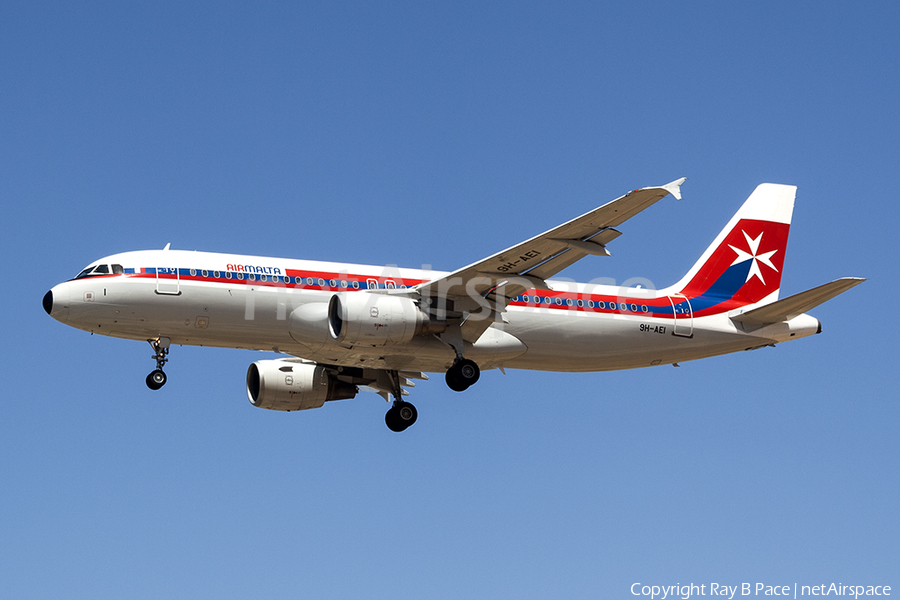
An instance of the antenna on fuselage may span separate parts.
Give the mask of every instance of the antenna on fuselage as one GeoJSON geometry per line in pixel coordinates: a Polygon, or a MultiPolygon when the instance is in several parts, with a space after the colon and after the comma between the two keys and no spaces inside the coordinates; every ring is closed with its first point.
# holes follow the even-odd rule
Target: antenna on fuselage
{"type": "Polygon", "coordinates": [[[171,243],[167,243],[163,249],[163,251],[168,251],[170,249],[171,243]]]}

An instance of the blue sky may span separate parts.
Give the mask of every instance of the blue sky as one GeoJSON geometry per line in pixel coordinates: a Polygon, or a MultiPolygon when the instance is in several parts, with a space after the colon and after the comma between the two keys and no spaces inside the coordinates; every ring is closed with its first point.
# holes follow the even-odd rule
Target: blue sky
{"type": "Polygon", "coordinates": [[[0,596],[53,598],[628,598],[631,583],[831,583],[899,586],[900,544],[896,338],[886,300],[898,293],[895,267],[900,83],[899,9],[895,3],[452,3],[89,3],[4,2],[0,8],[0,194],[4,209],[0,239],[10,275],[3,280],[6,390],[0,414],[0,596]],[[686,175],[682,202],[668,198],[625,225],[609,259],[588,258],[563,274],[579,279],[645,277],[661,288],[682,276],[758,182],[799,185],[782,289],[788,295],[842,276],[868,276],[869,282],[815,310],[825,334],[769,349],[669,367],[610,373],[489,372],[466,394],[451,393],[438,376],[414,389],[419,423],[400,436],[383,427],[384,401],[370,393],[303,413],[280,414],[251,407],[243,389],[246,368],[263,353],[175,347],[163,391],[149,392],[142,381],[152,366],[149,346],[68,329],[45,315],[39,303],[45,291],[101,256],[132,249],[177,248],[443,269],[460,267],[635,189],[686,175]]]}

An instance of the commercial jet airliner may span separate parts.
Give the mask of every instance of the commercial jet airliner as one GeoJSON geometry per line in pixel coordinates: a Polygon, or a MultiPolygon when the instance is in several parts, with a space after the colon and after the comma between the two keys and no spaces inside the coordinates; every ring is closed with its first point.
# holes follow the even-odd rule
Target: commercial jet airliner
{"type": "Polygon", "coordinates": [[[245,389],[253,406],[286,411],[319,408],[327,401],[352,398],[364,387],[393,402],[384,419],[391,431],[402,431],[417,421],[417,409],[405,399],[414,379],[427,380],[426,372],[444,373],[447,386],[460,393],[476,383],[483,369],[523,369],[578,372],[626,369],[669,364],[767,346],[821,332],[820,322],[806,312],[865,280],[846,277],[780,300],[779,293],[796,187],[761,183],[680,282],[661,290],[574,283],[550,278],[587,255],[610,256],[606,246],[621,234],[617,227],[669,194],[680,200],[681,179],[663,186],[638,189],[544,233],[453,272],[397,268],[164,249],[119,253],[93,262],[71,280],[56,285],[42,298],[45,311],[60,322],[94,333],[150,342],[157,366],[145,381],[154,391],[167,383],[164,368],[172,345],[212,346],[272,351],[286,356],[249,365],[245,389]]]}

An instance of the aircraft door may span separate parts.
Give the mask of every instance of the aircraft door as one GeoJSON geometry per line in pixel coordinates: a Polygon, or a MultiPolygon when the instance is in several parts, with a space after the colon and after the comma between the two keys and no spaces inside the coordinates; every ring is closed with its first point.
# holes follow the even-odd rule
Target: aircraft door
{"type": "Polygon", "coordinates": [[[156,267],[156,293],[162,295],[180,295],[180,276],[179,269],[174,267],[156,267]]]}
{"type": "Polygon", "coordinates": [[[692,337],[693,331],[693,317],[691,304],[689,299],[682,294],[675,294],[672,296],[668,296],[673,309],[673,335],[684,337],[692,337]]]}

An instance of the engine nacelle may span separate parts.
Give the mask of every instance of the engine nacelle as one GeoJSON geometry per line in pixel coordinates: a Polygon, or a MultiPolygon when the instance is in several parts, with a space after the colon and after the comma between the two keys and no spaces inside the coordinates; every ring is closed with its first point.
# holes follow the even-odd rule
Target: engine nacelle
{"type": "Polygon", "coordinates": [[[428,315],[421,311],[415,302],[410,298],[363,292],[353,292],[333,295],[328,306],[328,327],[332,338],[340,343],[352,345],[383,346],[408,342],[416,335],[439,333],[447,328],[445,323],[431,321],[428,315]]]}
{"type": "Polygon", "coordinates": [[[313,363],[305,363],[284,359],[258,361],[250,365],[247,375],[247,393],[251,404],[261,408],[286,411],[303,410],[320,407],[327,401],[354,398],[359,389],[354,385],[334,379],[323,366],[313,363]]]}

